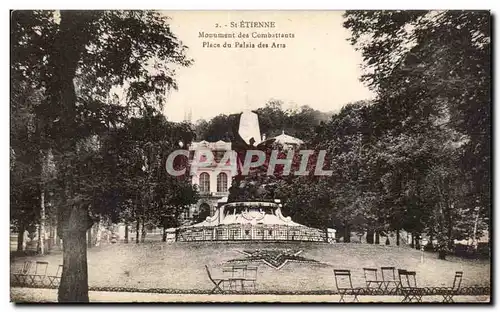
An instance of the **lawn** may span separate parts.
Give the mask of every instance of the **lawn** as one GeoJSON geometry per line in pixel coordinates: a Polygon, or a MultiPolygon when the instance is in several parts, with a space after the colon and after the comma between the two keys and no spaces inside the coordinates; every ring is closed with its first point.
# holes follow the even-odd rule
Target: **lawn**
{"type": "MultiPolygon", "coordinates": [[[[490,286],[490,262],[459,259],[452,257],[446,260],[439,260],[434,253],[424,253],[424,263],[421,262],[421,252],[405,247],[359,244],[287,243],[239,243],[190,242],[169,244],[160,242],[147,242],[143,244],[125,244],[105,245],[90,249],[88,253],[89,287],[118,287],[138,289],[160,288],[183,292],[198,291],[209,291],[212,287],[203,265],[208,265],[213,275],[220,276],[222,267],[232,260],[244,259],[249,256],[242,253],[254,250],[287,249],[300,252],[296,258],[311,262],[289,262],[282,266],[279,270],[260,261],[240,261],[258,266],[258,283],[257,288],[259,292],[328,291],[336,290],[333,274],[333,268],[351,269],[354,286],[365,287],[362,267],[392,266],[416,271],[418,286],[451,286],[455,271],[464,271],[462,286],[490,286]]],[[[50,263],[48,273],[55,273],[58,264],[62,263],[61,253],[38,257],[19,257],[11,260],[11,271],[18,269],[26,259],[36,260],[41,259],[50,263]]]]}

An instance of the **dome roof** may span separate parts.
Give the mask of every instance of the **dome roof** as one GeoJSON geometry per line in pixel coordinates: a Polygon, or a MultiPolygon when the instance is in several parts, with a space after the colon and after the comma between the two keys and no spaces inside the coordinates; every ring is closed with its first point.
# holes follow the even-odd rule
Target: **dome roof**
{"type": "Polygon", "coordinates": [[[284,145],[289,144],[294,144],[299,145],[304,143],[303,141],[295,137],[285,134],[283,130],[282,132],[283,133],[277,136],[266,140],[266,142],[269,142],[276,143],[284,145]]]}

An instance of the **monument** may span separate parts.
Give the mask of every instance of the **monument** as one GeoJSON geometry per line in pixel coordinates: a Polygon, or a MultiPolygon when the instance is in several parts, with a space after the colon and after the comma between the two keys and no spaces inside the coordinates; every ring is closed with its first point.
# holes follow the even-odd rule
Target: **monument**
{"type": "Polygon", "coordinates": [[[202,222],[193,225],[181,227],[177,229],[177,241],[221,241],[244,240],[271,241],[302,241],[329,242],[328,238],[327,231],[309,227],[302,225],[291,220],[291,218],[283,216],[281,209],[281,205],[277,199],[275,202],[261,202],[257,201],[243,202],[234,202],[225,204],[218,207],[214,215],[208,217],[202,222]]]}
{"type": "MultiPolygon", "coordinates": [[[[176,241],[226,241],[239,240],[262,241],[299,241],[334,242],[335,229],[323,230],[309,227],[295,222],[289,217],[285,217],[281,212],[282,205],[280,199],[276,199],[227,202],[227,196],[218,200],[217,209],[203,221],[195,224],[183,226],[176,229],[176,241]]],[[[241,155],[248,149],[258,148],[259,144],[278,142],[292,142],[297,148],[303,141],[283,134],[278,137],[262,141],[257,114],[248,110],[242,113],[239,120],[236,142],[233,142],[233,146],[238,146],[237,154],[241,155]]]]}
{"type": "Polygon", "coordinates": [[[257,146],[261,141],[261,137],[259,123],[257,114],[249,110],[242,111],[240,118],[238,132],[239,136],[250,146],[257,146]]]}

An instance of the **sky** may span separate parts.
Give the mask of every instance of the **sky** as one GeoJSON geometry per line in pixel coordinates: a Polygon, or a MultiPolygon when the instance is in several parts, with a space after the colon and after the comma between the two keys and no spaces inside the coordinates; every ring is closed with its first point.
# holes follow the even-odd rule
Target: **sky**
{"type": "Polygon", "coordinates": [[[306,105],[323,112],[336,111],[349,102],[373,98],[374,94],[360,82],[362,57],[348,42],[349,33],[342,25],[342,11],[164,11],[163,13],[171,18],[170,25],[173,32],[188,48],[187,57],[193,59],[194,63],[190,67],[177,69],[178,90],[170,92],[164,112],[170,121],[182,121],[190,110],[193,122],[199,119],[209,119],[219,114],[238,113],[246,109],[254,109],[264,106],[266,102],[272,99],[281,100],[285,103],[285,108],[306,105]],[[277,39],[259,38],[239,39],[199,38],[199,32],[212,33],[244,33],[252,36],[252,32],[261,33],[272,33],[293,34],[295,38],[281,38],[277,39]],[[274,22],[274,28],[240,28],[241,21],[274,22]],[[232,43],[233,47],[229,49],[203,47],[203,42],[214,44],[232,43]],[[259,42],[266,43],[271,46],[272,42],[286,44],[286,48],[257,48],[259,42]],[[235,42],[253,43],[256,48],[235,48],[235,42]],[[231,28],[231,22],[237,24],[237,28],[231,28]]]}

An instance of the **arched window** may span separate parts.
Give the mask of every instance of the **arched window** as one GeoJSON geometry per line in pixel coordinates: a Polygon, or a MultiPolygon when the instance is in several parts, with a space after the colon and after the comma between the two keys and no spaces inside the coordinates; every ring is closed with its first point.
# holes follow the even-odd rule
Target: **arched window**
{"type": "Polygon", "coordinates": [[[199,186],[200,192],[210,192],[210,177],[208,173],[204,172],[205,173],[201,173],[199,179],[199,186]]]}
{"type": "Polygon", "coordinates": [[[217,179],[217,192],[227,192],[228,188],[228,178],[226,174],[222,172],[218,174],[217,179]]]}

